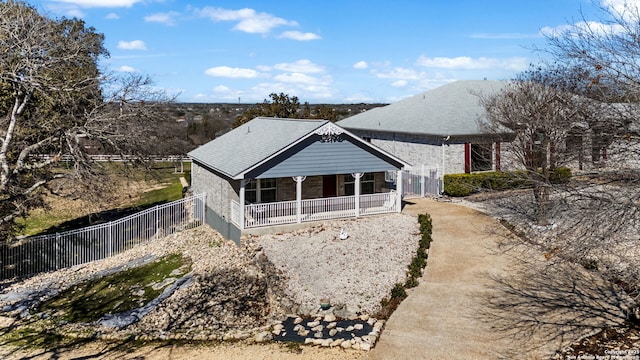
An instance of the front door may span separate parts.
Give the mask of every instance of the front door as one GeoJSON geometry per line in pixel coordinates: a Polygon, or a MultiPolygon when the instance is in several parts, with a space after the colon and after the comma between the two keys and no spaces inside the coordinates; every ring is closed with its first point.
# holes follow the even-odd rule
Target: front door
{"type": "Polygon", "coordinates": [[[332,197],[336,197],[337,195],[337,176],[335,175],[326,175],[324,176],[323,177],[323,197],[325,198],[332,197]]]}

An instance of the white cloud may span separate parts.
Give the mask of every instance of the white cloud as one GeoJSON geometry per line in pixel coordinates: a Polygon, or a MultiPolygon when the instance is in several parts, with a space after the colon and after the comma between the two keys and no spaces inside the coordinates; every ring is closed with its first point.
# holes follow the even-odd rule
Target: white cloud
{"type": "Polygon", "coordinates": [[[124,65],[126,66],[122,66],[118,68],[117,67],[117,71],[124,72],[133,73],[138,71],[134,68],[130,66],[128,66],[124,65]]]}
{"type": "Polygon", "coordinates": [[[178,12],[170,11],[172,12],[164,13],[158,13],[154,14],[144,17],[145,22],[152,22],[161,23],[167,25],[171,25],[169,26],[175,25],[175,19],[179,14],[178,12]]]}
{"type": "Polygon", "coordinates": [[[396,87],[406,87],[408,85],[408,81],[406,80],[397,80],[391,84],[391,86],[396,87]]]}
{"type": "Polygon", "coordinates": [[[117,20],[121,17],[115,13],[110,13],[105,16],[105,19],[110,20],[117,20]]]}
{"type": "Polygon", "coordinates": [[[401,79],[404,80],[418,80],[425,75],[421,73],[412,69],[402,68],[397,67],[389,71],[384,71],[382,72],[377,70],[371,71],[379,78],[401,79]]]}
{"type": "Polygon", "coordinates": [[[619,24],[606,24],[594,21],[579,22],[572,25],[568,24],[562,25],[555,27],[544,27],[539,31],[545,36],[555,37],[580,33],[589,33],[597,35],[600,34],[613,34],[620,33],[625,31],[623,26],[619,24]]]}
{"type": "Polygon", "coordinates": [[[640,7],[640,0],[602,0],[601,5],[614,11],[619,14],[624,14],[625,10],[629,9],[631,11],[637,11],[640,7]]]}
{"type": "Polygon", "coordinates": [[[526,58],[520,57],[514,57],[505,59],[481,57],[477,58],[465,57],[434,57],[432,58],[421,55],[416,62],[416,65],[429,68],[451,69],[466,70],[495,69],[505,69],[519,71],[525,70],[528,66],[529,62],[526,58]]]}
{"type": "Polygon", "coordinates": [[[200,16],[207,17],[214,21],[233,21],[237,22],[233,29],[249,33],[268,33],[274,28],[280,26],[298,26],[297,22],[284,19],[268,13],[257,13],[254,9],[246,8],[238,10],[233,10],[221,8],[210,7],[206,7],[195,11],[200,16]]]}
{"type": "Polygon", "coordinates": [[[310,85],[314,87],[320,86],[324,86],[328,85],[332,83],[332,78],[328,76],[320,78],[315,77],[300,73],[286,73],[274,76],[274,80],[279,81],[285,83],[297,84],[302,85],[310,85]]]}
{"type": "Polygon", "coordinates": [[[354,69],[367,69],[368,67],[368,63],[365,61],[360,61],[356,63],[353,66],[354,69]]]}
{"type": "Polygon", "coordinates": [[[305,33],[297,31],[284,31],[286,32],[281,33],[279,37],[280,38],[284,38],[301,41],[317,40],[322,38],[318,35],[313,33],[307,32],[305,33]]]}
{"type": "Polygon", "coordinates": [[[324,72],[324,68],[321,66],[313,63],[307,59],[302,59],[292,63],[280,63],[273,66],[275,69],[287,72],[310,73],[319,73],[324,72]]]}
{"type": "Polygon", "coordinates": [[[217,85],[213,90],[214,92],[219,93],[228,93],[232,91],[231,88],[228,87],[223,85],[217,85]]]}
{"type": "Polygon", "coordinates": [[[221,66],[217,67],[213,67],[206,70],[205,73],[207,75],[216,77],[239,78],[255,78],[259,76],[258,72],[252,69],[242,68],[233,68],[225,66],[221,66]]]}
{"type": "Polygon", "coordinates": [[[117,7],[130,7],[137,3],[143,0],[53,0],[60,3],[72,4],[87,8],[102,7],[108,8],[117,7]]]}
{"type": "Polygon", "coordinates": [[[146,50],[146,46],[144,41],[140,40],[134,40],[129,42],[125,41],[119,41],[117,46],[119,49],[128,50],[146,50]]]}

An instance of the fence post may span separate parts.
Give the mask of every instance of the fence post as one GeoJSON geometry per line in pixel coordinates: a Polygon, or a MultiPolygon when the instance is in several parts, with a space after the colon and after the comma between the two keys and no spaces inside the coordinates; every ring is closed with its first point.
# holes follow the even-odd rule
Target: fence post
{"type": "Polygon", "coordinates": [[[156,240],[158,240],[159,236],[159,219],[158,210],[158,206],[157,204],[154,208],[155,220],[155,227],[156,231],[155,232],[156,236],[156,240]]]}
{"type": "Polygon", "coordinates": [[[108,227],[108,257],[111,257],[113,253],[113,249],[112,232],[112,221],[110,221],[108,227]]]}
{"type": "Polygon", "coordinates": [[[55,238],[55,250],[56,248],[55,254],[56,270],[59,270],[60,268],[60,259],[59,240],[59,234],[57,231],[55,238]]]}

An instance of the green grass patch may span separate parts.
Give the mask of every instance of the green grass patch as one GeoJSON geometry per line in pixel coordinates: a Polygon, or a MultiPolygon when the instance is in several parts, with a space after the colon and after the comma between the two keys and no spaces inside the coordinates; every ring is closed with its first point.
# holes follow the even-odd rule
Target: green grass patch
{"type": "Polygon", "coordinates": [[[51,299],[40,304],[35,311],[39,313],[43,312],[51,315],[55,318],[75,323],[83,323],[96,321],[106,314],[115,314],[135,309],[143,306],[160,295],[166,286],[176,279],[190,271],[190,262],[186,259],[179,255],[170,255],[145,265],[129,269],[91,281],[75,285],[51,299]]]}
{"type": "Polygon", "coordinates": [[[94,214],[76,214],[65,211],[47,211],[37,212],[26,218],[17,219],[17,223],[23,226],[22,234],[29,236],[66,231],[115,220],[153,206],[181,199],[183,195],[180,178],[184,177],[190,184],[190,177],[191,163],[183,163],[183,173],[177,173],[176,170],[181,171],[181,166],[173,163],[154,163],[152,168],[148,170],[136,169],[128,169],[121,163],[106,163],[102,166],[117,178],[121,176],[126,177],[119,186],[127,186],[127,181],[138,182],[144,182],[155,189],[142,192],[133,197],[133,201],[129,204],[94,214]]]}
{"type": "Polygon", "coordinates": [[[74,216],[67,213],[46,211],[38,214],[31,215],[27,218],[22,218],[16,219],[16,222],[23,227],[22,235],[31,236],[41,234],[47,232],[48,229],[64,223],[73,220],[74,216]]]}

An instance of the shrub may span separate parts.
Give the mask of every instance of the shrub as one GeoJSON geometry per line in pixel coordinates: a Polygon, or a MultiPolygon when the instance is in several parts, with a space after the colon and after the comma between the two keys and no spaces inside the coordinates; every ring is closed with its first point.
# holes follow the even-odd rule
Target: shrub
{"type": "Polygon", "coordinates": [[[407,297],[407,294],[404,287],[402,283],[396,283],[394,287],[391,291],[391,299],[403,299],[407,297]]]}
{"type": "Polygon", "coordinates": [[[470,195],[471,193],[483,190],[503,190],[526,187],[527,181],[524,171],[514,171],[512,172],[488,172],[465,174],[448,174],[444,176],[444,194],[451,196],[458,197],[470,195]]]}
{"type": "Polygon", "coordinates": [[[553,184],[563,184],[568,182],[572,176],[572,174],[571,169],[564,167],[558,167],[560,168],[555,168],[550,175],[550,182],[553,184]]]}

